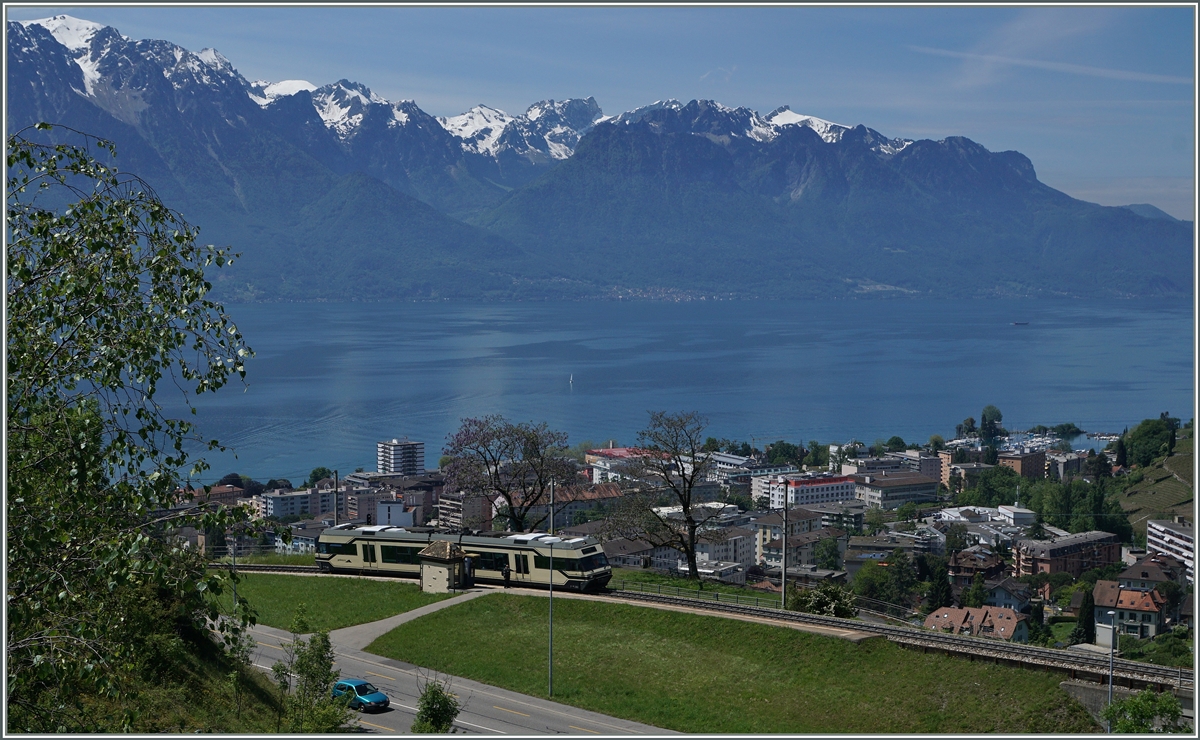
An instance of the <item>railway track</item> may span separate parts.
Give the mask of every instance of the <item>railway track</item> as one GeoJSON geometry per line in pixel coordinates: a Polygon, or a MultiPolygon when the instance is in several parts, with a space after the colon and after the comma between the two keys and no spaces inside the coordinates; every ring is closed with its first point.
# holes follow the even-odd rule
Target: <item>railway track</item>
{"type": "MultiPolygon", "coordinates": [[[[971,659],[1038,667],[1067,673],[1073,678],[1107,679],[1110,660],[1105,656],[1070,653],[1066,651],[1029,645],[1004,643],[1000,640],[940,633],[929,630],[807,614],[779,609],[691,599],[680,597],[629,591],[611,591],[608,595],[627,599],[773,619],[877,634],[899,644],[924,650],[935,650],[967,656],[971,659]]],[[[1114,681],[1126,687],[1159,686],[1187,690],[1194,686],[1194,671],[1120,659],[1113,660],[1114,681]]]]}
{"type": "MultiPolygon", "coordinates": [[[[610,590],[602,595],[631,600],[787,621],[850,630],[883,636],[893,642],[915,649],[934,650],[966,656],[971,659],[1030,666],[1067,673],[1070,677],[1105,681],[1109,673],[1109,661],[1106,656],[1082,654],[1044,647],[1007,643],[994,639],[940,633],[925,629],[808,614],[773,608],[632,591],[610,590]]],[[[1194,687],[1194,671],[1115,658],[1113,662],[1114,682],[1130,688],[1152,686],[1188,690],[1194,687]]],[[[242,572],[317,573],[317,566],[248,564],[238,564],[237,569],[242,572]]],[[[230,568],[230,563],[212,562],[209,567],[230,568]]]]}
{"type": "MultiPolygon", "coordinates": [[[[287,573],[314,573],[318,572],[317,566],[252,564],[238,564],[236,567],[238,571],[245,572],[264,572],[287,573]]],[[[208,567],[213,568],[232,569],[232,564],[224,562],[210,562],[208,567]]]]}

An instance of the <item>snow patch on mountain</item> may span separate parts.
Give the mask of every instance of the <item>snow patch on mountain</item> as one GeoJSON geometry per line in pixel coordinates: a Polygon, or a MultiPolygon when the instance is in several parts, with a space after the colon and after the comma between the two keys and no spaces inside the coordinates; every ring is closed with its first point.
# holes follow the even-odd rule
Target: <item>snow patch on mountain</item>
{"type": "Polygon", "coordinates": [[[852,127],[847,126],[811,116],[793,112],[788,105],[783,105],[764,118],[767,123],[776,128],[780,128],[791,125],[805,126],[812,129],[827,143],[833,143],[840,140],[843,134],[852,127]]]}
{"type": "Polygon", "coordinates": [[[603,121],[597,121],[597,123],[609,121],[620,124],[622,123],[627,124],[634,123],[640,120],[648,114],[654,111],[666,109],[671,110],[678,110],[684,107],[683,103],[675,99],[659,100],[648,105],[642,106],[620,114],[614,117],[604,117],[603,121]]]}
{"type": "Polygon", "coordinates": [[[291,96],[303,90],[311,92],[317,90],[317,86],[305,80],[285,80],[273,83],[259,80],[250,84],[248,94],[258,105],[265,107],[277,98],[291,96]]]}
{"type": "Polygon", "coordinates": [[[104,28],[103,24],[85,20],[66,15],[57,15],[52,17],[38,20],[21,21],[23,26],[39,25],[47,29],[51,34],[57,40],[73,52],[78,52],[88,47],[92,38],[96,32],[104,28]]]}
{"type": "MultiPolygon", "coordinates": [[[[334,84],[326,85],[315,90],[312,95],[315,108],[327,127],[333,130],[343,139],[351,135],[359,126],[368,107],[372,104],[390,105],[389,101],[373,93],[366,86],[343,79],[334,84]]],[[[392,120],[397,120],[394,111],[392,120]]]]}
{"type": "Polygon", "coordinates": [[[548,156],[558,161],[573,156],[575,146],[581,136],[602,120],[607,120],[593,97],[584,99],[546,100],[533,103],[522,116],[513,116],[503,111],[480,104],[458,116],[440,117],[436,119],[448,132],[462,140],[464,151],[496,157],[501,151],[510,150],[522,156],[536,158],[548,156]]]}
{"type": "Polygon", "coordinates": [[[476,153],[495,156],[499,139],[504,130],[516,118],[504,111],[480,104],[457,116],[447,117],[438,117],[437,120],[449,133],[462,139],[464,150],[476,153]]]}

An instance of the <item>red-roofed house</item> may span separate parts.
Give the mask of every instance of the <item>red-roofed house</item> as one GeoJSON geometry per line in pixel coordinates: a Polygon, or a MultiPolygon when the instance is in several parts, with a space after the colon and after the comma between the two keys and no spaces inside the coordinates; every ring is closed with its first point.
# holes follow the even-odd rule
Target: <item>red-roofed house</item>
{"type": "MultiPolygon", "coordinates": [[[[1117,628],[1120,634],[1125,634],[1144,639],[1153,637],[1162,632],[1165,625],[1165,615],[1166,599],[1158,590],[1144,590],[1121,588],[1118,582],[1101,580],[1096,583],[1093,592],[1095,606],[1094,619],[1098,625],[1108,625],[1112,623],[1107,611],[1116,611],[1115,619],[1117,628]]],[[[1098,637],[1101,630],[1097,630],[1098,637]]]]}
{"type": "Polygon", "coordinates": [[[939,630],[951,633],[1001,639],[1025,644],[1028,640],[1028,628],[1025,615],[1006,608],[984,606],[980,608],[966,608],[941,607],[928,615],[924,624],[926,628],[939,630]]]}

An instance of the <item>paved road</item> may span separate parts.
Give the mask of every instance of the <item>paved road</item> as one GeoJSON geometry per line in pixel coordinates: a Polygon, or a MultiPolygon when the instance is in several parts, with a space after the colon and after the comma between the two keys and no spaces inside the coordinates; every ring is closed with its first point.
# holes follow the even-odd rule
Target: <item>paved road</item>
{"type": "MultiPolygon", "coordinates": [[[[579,736],[640,734],[653,735],[677,734],[671,731],[608,716],[490,686],[463,678],[451,677],[451,690],[459,696],[464,705],[456,723],[457,731],[476,734],[566,734],[579,736]]],[[[378,636],[409,620],[487,593],[480,590],[374,623],[333,631],[330,635],[335,654],[335,665],[342,677],[360,677],[371,681],[391,698],[391,707],[382,713],[358,715],[358,723],[367,731],[382,734],[408,733],[415,715],[420,684],[431,676],[429,672],[413,665],[367,653],[362,649],[378,636]]],[[[259,625],[251,630],[257,646],[251,662],[266,671],[284,655],[280,645],[292,638],[286,631],[259,625]]]]}

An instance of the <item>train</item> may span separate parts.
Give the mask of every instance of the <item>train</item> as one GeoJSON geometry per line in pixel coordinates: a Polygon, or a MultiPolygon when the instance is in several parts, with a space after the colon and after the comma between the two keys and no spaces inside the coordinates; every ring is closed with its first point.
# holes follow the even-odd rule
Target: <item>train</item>
{"type": "Polygon", "coordinates": [[[612,569],[599,543],[587,537],[563,538],[540,532],[517,533],[503,532],[454,533],[427,527],[404,527],[388,525],[357,526],[352,524],[343,524],[325,530],[319,535],[316,545],[315,560],[319,571],[329,573],[393,575],[418,578],[420,574],[419,552],[434,541],[445,540],[455,543],[466,553],[475,582],[504,584],[503,567],[509,565],[511,585],[554,588],[582,592],[596,592],[605,589],[612,576],[612,569]]]}

